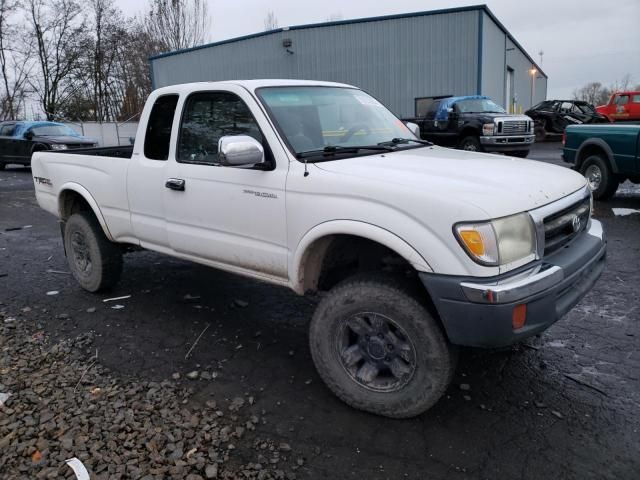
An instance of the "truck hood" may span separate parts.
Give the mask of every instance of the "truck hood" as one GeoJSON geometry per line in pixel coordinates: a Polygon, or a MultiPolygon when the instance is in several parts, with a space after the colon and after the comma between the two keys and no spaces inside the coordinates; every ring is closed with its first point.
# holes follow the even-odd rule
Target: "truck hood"
{"type": "Polygon", "coordinates": [[[583,176],[567,168],[541,162],[510,157],[463,151],[433,146],[368,156],[317,163],[317,167],[336,174],[351,175],[388,185],[394,184],[403,189],[414,189],[419,196],[437,196],[441,198],[452,197],[482,209],[489,218],[497,218],[533,209],[551,203],[584,187],[586,182],[583,176]]]}

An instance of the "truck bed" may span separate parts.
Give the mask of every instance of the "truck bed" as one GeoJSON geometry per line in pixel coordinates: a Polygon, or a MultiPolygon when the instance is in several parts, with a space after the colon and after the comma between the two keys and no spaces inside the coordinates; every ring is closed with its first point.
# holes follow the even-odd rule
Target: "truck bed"
{"type": "Polygon", "coordinates": [[[55,153],[78,154],[106,157],[125,158],[131,158],[132,156],[134,145],[124,145],[122,146],[94,147],[90,148],[85,148],[51,151],[55,153]]]}

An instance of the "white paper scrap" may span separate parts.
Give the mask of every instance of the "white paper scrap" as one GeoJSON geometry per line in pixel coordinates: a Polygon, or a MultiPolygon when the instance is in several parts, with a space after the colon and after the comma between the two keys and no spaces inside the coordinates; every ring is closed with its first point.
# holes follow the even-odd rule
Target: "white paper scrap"
{"type": "Polygon", "coordinates": [[[106,303],[108,302],[122,300],[127,299],[131,297],[131,295],[127,295],[123,296],[104,299],[103,302],[106,303]]]}
{"type": "Polygon", "coordinates": [[[0,392],[0,407],[4,405],[4,404],[8,399],[11,395],[10,393],[4,393],[0,392]]]}
{"type": "Polygon", "coordinates": [[[73,458],[66,460],[67,465],[73,470],[76,476],[77,480],[90,480],[89,474],[86,468],[78,458],[74,457],[73,458]]]}

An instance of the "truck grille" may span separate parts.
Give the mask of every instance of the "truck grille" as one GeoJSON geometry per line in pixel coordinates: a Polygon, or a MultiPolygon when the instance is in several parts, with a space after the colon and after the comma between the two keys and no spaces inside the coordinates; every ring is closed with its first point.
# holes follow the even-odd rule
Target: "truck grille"
{"type": "Polygon", "coordinates": [[[525,120],[519,121],[506,121],[502,122],[502,126],[501,133],[507,135],[520,134],[524,134],[529,132],[530,122],[525,120]]]}
{"type": "Polygon", "coordinates": [[[588,197],[572,205],[565,209],[544,218],[544,230],[545,242],[544,255],[549,254],[561,248],[568,243],[580,233],[586,229],[590,216],[590,200],[588,197]]]}

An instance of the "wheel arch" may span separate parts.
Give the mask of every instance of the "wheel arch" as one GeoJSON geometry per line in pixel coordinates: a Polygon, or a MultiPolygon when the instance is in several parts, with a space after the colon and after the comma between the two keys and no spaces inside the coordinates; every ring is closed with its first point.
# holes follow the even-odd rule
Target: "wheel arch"
{"type": "Polygon", "coordinates": [[[408,243],[401,238],[387,230],[378,226],[364,222],[348,220],[337,220],[318,225],[307,232],[299,242],[297,247],[290,260],[291,286],[296,293],[303,294],[309,290],[317,290],[323,271],[327,268],[326,261],[331,250],[337,240],[353,240],[370,248],[379,247],[380,253],[385,252],[396,256],[417,271],[428,272],[433,271],[428,262],[408,243]]]}
{"type": "Polygon", "coordinates": [[[581,144],[576,153],[576,169],[579,170],[588,156],[595,154],[603,154],[614,174],[618,174],[619,170],[616,164],[614,156],[610,146],[603,140],[598,138],[594,138],[586,141],[581,144]]]}
{"type": "Polygon", "coordinates": [[[114,240],[109,230],[103,215],[96,201],[87,189],[77,183],[69,182],[61,187],[58,197],[58,213],[60,221],[64,224],[69,217],[74,213],[78,211],[91,211],[98,221],[105,235],[110,241],[114,240]]]}

